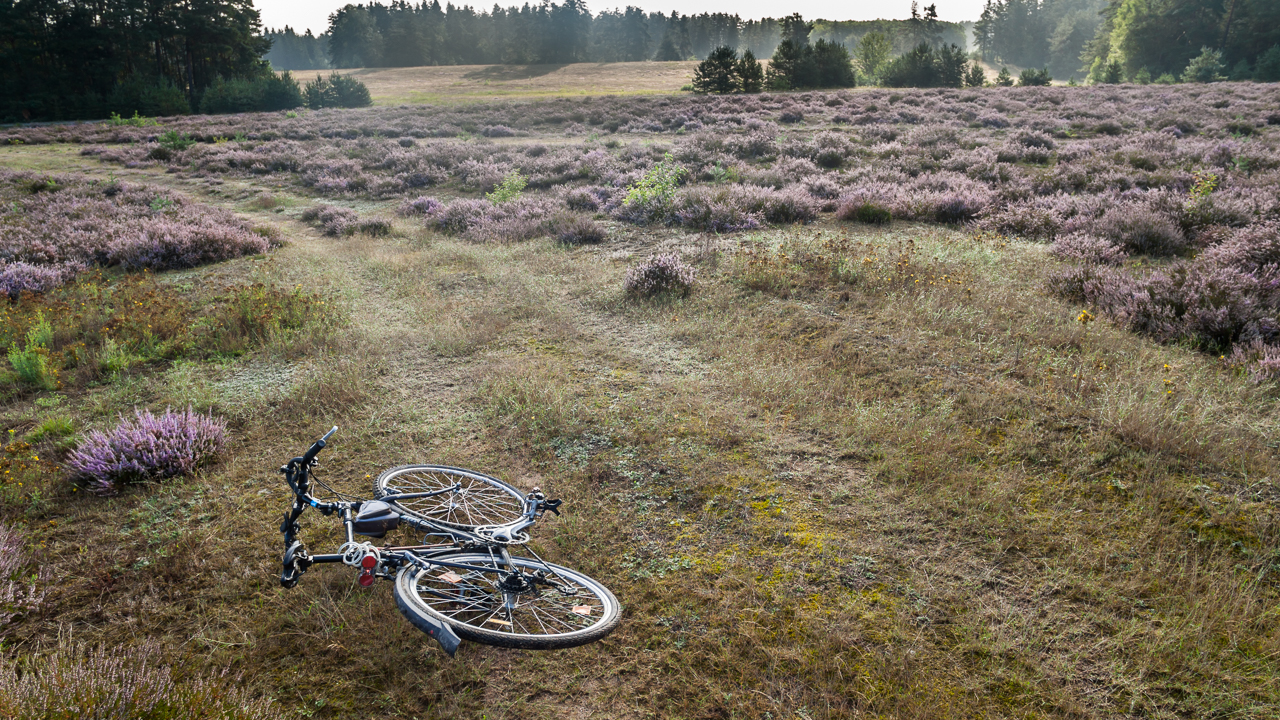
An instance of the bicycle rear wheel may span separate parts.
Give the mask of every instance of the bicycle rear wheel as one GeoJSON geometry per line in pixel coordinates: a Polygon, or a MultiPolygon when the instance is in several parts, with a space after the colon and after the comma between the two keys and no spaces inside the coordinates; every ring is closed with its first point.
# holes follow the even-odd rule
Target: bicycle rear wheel
{"type": "Polygon", "coordinates": [[[515,487],[485,474],[463,469],[437,465],[407,465],[389,469],[381,473],[375,481],[373,489],[376,499],[385,499],[403,515],[450,527],[468,529],[486,525],[505,525],[519,520],[525,513],[525,495],[515,487]],[[446,489],[456,484],[460,486],[458,490],[430,497],[398,500],[394,497],[399,494],[434,492],[446,489]]]}
{"type": "Polygon", "coordinates": [[[511,557],[516,574],[504,561],[486,553],[456,552],[427,558],[467,567],[434,566],[426,569],[411,565],[403,567],[396,577],[395,592],[398,608],[412,622],[424,615],[448,624],[461,639],[507,648],[543,650],[574,647],[602,639],[615,629],[620,619],[620,605],[612,593],[600,583],[579,572],[531,558],[511,557]]]}

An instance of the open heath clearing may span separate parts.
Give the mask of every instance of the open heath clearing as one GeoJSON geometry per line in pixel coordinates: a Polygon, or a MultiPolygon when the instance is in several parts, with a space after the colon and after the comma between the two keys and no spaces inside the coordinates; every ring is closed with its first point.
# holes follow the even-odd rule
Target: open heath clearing
{"type": "MultiPolygon", "coordinates": [[[[0,512],[6,566],[0,703],[20,715],[68,686],[106,698],[110,677],[164,689],[173,706],[233,717],[575,718],[1269,718],[1280,714],[1280,541],[1276,380],[1280,369],[1280,92],[1275,85],[1224,84],[823,92],[717,98],[653,94],[508,100],[0,129],[0,284],[8,293],[0,328],[7,347],[0,512]],[[274,470],[334,424],[342,427],[324,454],[320,477],[343,491],[366,494],[380,469],[413,461],[468,466],[566,501],[534,529],[533,549],[605,582],[625,608],[620,628],[600,643],[544,654],[465,644],[453,660],[398,615],[387,582],[364,590],[347,569],[317,566],[291,591],[280,588],[280,521],[290,494],[274,470]],[[213,459],[172,478],[96,485],[74,468],[96,433],[165,409],[200,414],[213,459]]],[[[335,523],[304,515],[308,545],[336,544],[335,523]]],[[[364,79],[391,104],[422,99],[410,88],[379,91],[374,73],[364,79]]]]}

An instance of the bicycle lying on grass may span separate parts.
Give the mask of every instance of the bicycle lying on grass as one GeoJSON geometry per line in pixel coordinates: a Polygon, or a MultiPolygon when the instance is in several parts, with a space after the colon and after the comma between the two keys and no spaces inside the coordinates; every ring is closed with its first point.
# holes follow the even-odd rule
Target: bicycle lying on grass
{"type": "Polygon", "coordinates": [[[312,476],[317,456],[338,428],[334,427],[301,456],[280,467],[295,497],[281,527],[285,547],[281,585],[292,588],[313,564],[340,563],[359,569],[358,583],[369,588],[377,578],[393,579],[397,607],[412,624],[432,637],[452,656],[463,638],[493,646],[527,649],[554,649],[578,646],[605,638],[620,621],[620,605],[604,585],[575,570],[546,562],[525,545],[532,558],[511,556],[511,548],[528,543],[527,531],[547,510],[558,515],[561,500],[549,500],[537,488],[526,494],[511,485],[481,473],[440,465],[407,465],[385,470],[374,481],[375,500],[360,500],[339,493],[312,476]],[[337,514],[345,526],[346,540],[335,553],[310,555],[300,540],[298,518],[309,505],[327,516],[337,514]],[[355,539],[357,535],[379,539],[402,523],[425,534],[423,545],[381,546],[355,539]],[[333,501],[321,501],[312,494],[313,481],[333,496],[333,501]]]}

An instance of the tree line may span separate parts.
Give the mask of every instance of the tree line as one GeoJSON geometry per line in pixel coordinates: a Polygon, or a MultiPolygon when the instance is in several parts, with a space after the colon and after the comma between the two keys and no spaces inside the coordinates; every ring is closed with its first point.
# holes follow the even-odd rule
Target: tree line
{"type": "Polygon", "coordinates": [[[260,34],[260,17],[251,0],[192,0],[180,3],[157,0],[0,0],[0,119],[50,119],[106,116],[108,112],[147,108],[155,115],[189,111],[217,78],[256,78],[270,71],[261,58],[270,45],[260,34]]]}
{"type": "Polygon", "coordinates": [[[1139,82],[1186,79],[1280,80],[1280,3],[1275,0],[988,0],[980,19],[974,26],[975,45],[982,58],[989,62],[1045,68],[1058,77],[1079,76],[1093,82],[1139,82]]]}
{"type": "Polygon", "coordinates": [[[360,82],[337,75],[301,84],[287,73],[278,76],[263,58],[273,42],[262,35],[259,14],[249,0],[0,0],[0,121],[99,119],[112,115],[168,116],[195,112],[234,112],[369,104],[369,94],[360,82]]]}
{"type": "MultiPolygon", "coordinates": [[[[331,67],[347,68],[463,64],[555,64],[577,62],[661,61],[703,59],[720,46],[751,52],[756,57],[771,57],[788,34],[786,17],[744,20],[737,14],[711,13],[692,15],[648,13],[634,6],[592,14],[583,0],[503,8],[496,5],[487,13],[466,6],[442,5],[436,0],[415,5],[399,0],[390,4],[374,3],[344,6],[331,15],[328,29],[322,35],[298,34],[291,28],[266,31],[274,46],[267,58],[275,68],[298,70],[331,67]]],[[[885,39],[892,54],[902,53],[923,41],[966,46],[964,24],[938,21],[935,17],[927,23],[923,15],[906,21],[837,22],[821,20],[811,22],[811,42],[822,41],[851,48],[871,32],[885,39]]]]}

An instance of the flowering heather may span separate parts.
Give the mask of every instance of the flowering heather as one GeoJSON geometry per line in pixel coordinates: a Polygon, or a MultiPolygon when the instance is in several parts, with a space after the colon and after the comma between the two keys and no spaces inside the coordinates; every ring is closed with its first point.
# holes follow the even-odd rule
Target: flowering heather
{"type": "Polygon", "coordinates": [[[48,592],[50,573],[40,565],[29,549],[25,537],[17,530],[0,523],[0,636],[4,635],[5,625],[15,617],[39,608],[48,592]]]}
{"type": "Polygon", "coordinates": [[[649,297],[667,293],[688,294],[694,284],[696,277],[696,269],[686,264],[675,253],[653,255],[629,269],[624,282],[624,289],[631,295],[649,297]]]}
{"type": "Polygon", "coordinates": [[[269,250],[271,242],[230,213],[191,202],[178,195],[138,185],[119,183],[103,184],[72,177],[50,177],[0,170],[0,206],[7,206],[0,218],[0,290],[12,297],[23,291],[43,292],[66,282],[89,267],[118,265],[130,269],[160,270],[191,267],[269,250]]]}
{"type": "Polygon", "coordinates": [[[69,263],[58,266],[40,265],[20,261],[0,263],[0,292],[14,299],[23,292],[41,293],[62,285],[83,268],[81,265],[69,263]]]}
{"type": "Polygon", "coordinates": [[[358,213],[351,209],[322,204],[304,210],[299,217],[303,221],[318,225],[326,235],[335,236],[340,236],[354,233],[359,220],[358,213]]]}
{"type": "Polygon", "coordinates": [[[1092,305],[1128,327],[1166,342],[1185,341],[1216,353],[1231,352],[1236,361],[1245,365],[1257,377],[1272,377],[1280,334],[1280,223],[1273,222],[1233,231],[1225,239],[1190,260],[1180,259],[1148,273],[1106,266],[1118,248],[1106,249],[1098,239],[1064,238],[1059,255],[1079,262],[1050,279],[1050,289],[1067,298],[1092,305]]]}
{"type": "MultiPolygon", "coordinates": [[[[671,192],[619,200],[621,188],[635,188],[668,152],[693,181],[755,185],[782,191],[798,185],[820,200],[819,211],[835,211],[846,194],[885,208],[900,219],[950,223],[978,222],[997,232],[1049,239],[1064,231],[1105,237],[1135,253],[1177,253],[1201,228],[1216,225],[1242,226],[1280,216],[1280,198],[1268,190],[1280,182],[1280,159],[1271,125],[1256,125],[1245,142],[1238,139],[1240,117],[1263,116],[1279,100],[1275,86],[1220,84],[1196,95],[1163,87],[1025,88],[866,91],[855,98],[823,93],[724,99],[703,97],[594,99],[566,105],[565,101],[484,104],[462,108],[404,108],[317,113],[291,120],[274,115],[204,118],[211,126],[176,128],[200,140],[243,132],[246,142],[195,145],[168,162],[174,170],[202,174],[275,175],[325,194],[416,197],[424,186],[444,186],[468,193],[487,193],[514,172],[527,179],[529,191],[553,187],[573,210],[611,212],[620,219],[643,223],[672,221],[671,192]],[[517,136],[563,132],[576,124],[569,116],[585,118],[610,140],[576,139],[551,145],[535,141],[498,144],[460,134],[463,127],[506,128],[517,136]],[[1209,171],[1218,178],[1213,192],[1187,203],[1196,172],[1209,171]],[[804,123],[778,124],[782,114],[799,114],[804,123]],[[1090,198],[1106,198],[1106,203],[1088,208],[1090,198]],[[644,146],[636,137],[660,136],[644,146]],[[837,112],[851,124],[836,124],[837,112]]],[[[75,140],[113,143],[85,149],[107,160],[146,164],[150,136],[141,128],[26,128],[16,131],[24,141],[75,140]]]]}
{"type": "Polygon", "coordinates": [[[608,204],[612,194],[609,189],[598,186],[587,186],[589,187],[574,188],[565,193],[564,198],[566,205],[573,210],[595,212],[608,204]]]}
{"type": "Polygon", "coordinates": [[[279,709],[248,694],[224,671],[220,676],[183,683],[174,680],[171,669],[163,663],[160,649],[153,643],[137,646],[89,649],[78,646],[64,646],[50,655],[30,657],[23,665],[11,660],[0,661],[0,716],[15,718],[40,718],[44,720],[120,719],[157,720],[164,718],[180,718],[192,720],[263,720],[279,716],[279,709]]]}
{"type": "Polygon", "coordinates": [[[121,484],[148,478],[168,478],[188,474],[210,461],[221,452],[225,444],[226,430],[224,422],[212,416],[199,414],[189,408],[181,413],[168,410],[158,417],[147,411],[135,411],[135,419],[129,420],[120,417],[120,424],[109,433],[98,431],[91,432],[68,459],[67,464],[77,478],[86,482],[90,490],[99,495],[112,495],[117,493],[121,484]]]}
{"type": "MultiPolygon", "coordinates": [[[[554,219],[565,210],[605,214],[633,224],[669,224],[702,231],[735,232],[772,224],[804,223],[830,211],[843,220],[883,223],[891,219],[976,226],[999,234],[1053,243],[1053,254],[1073,265],[1052,281],[1056,291],[1088,300],[1146,333],[1224,348],[1267,330],[1251,307],[1269,307],[1258,272],[1242,270],[1246,279],[1212,299],[1234,267],[1185,256],[1219,246],[1229,234],[1280,222],[1280,125],[1271,121],[1280,102],[1280,84],[1218,83],[1203,87],[1150,85],[895,90],[867,89],[856,94],[815,92],[742,96],[619,97],[327,111],[294,118],[272,114],[173,119],[165,128],[198,141],[185,149],[159,154],[155,129],[84,124],[7,129],[0,141],[83,143],[82,153],[112,162],[198,176],[264,177],[327,196],[420,199],[426,186],[460,198],[441,206],[413,199],[400,212],[422,218],[427,225],[477,241],[512,240],[559,234],[554,219]],[[499,206],[475,198],[515,175],[527,179],[526,198],[499,206]],[[1145,276],[1116,266],[1135,255],[1158,266],[1145,276]]],[[[83,264],[195,262],[179,235],[155,252],[83,255],[70,258],[83,264]]],[[[8,264],[0,270],[0,288],[15,292],[56,282],[53,274],[8,264]]],[[[0,261],[54,267],[52,260],[0,252],[0,261]]],[[[32,198],[49,193],[30,187],[32,198]]]]}
{"type": "Polygon", "coordinates": [[[522,197],[499,203],[488,200],[457,199],[426,214],[425,222],[428,226],[444,232],[461,235],[467,239],[478,242],[526,240],[555,233],[554,220],[559,204],[550,198],[522,197]]]}
{"type": "Polygon", "coordinates": [[[1051,248],[1051,253],[1063,260],[1089,264],[1118,265],[1129,256],[1120,246],[1108,240],[1085,234],[1069,234],[1057,238],[1051,248]]]}
{"type": "Polygon", "coordinates": [[[437,199],[430,197],[421,196],[412,200],[406,200],[397,210],[398,214],[406,217],[432,215],[443,206],[437,199]]]}

